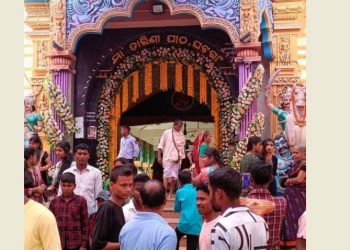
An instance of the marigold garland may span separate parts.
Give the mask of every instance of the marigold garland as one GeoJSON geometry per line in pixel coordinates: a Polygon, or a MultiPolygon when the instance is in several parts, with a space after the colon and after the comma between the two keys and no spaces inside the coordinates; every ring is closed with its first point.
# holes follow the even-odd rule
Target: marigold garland
{"type": "Polygon", "coordinates": [[[246,153],[248,140],[251,136],[257,136],[261,137],[262,133],[264,129],[264,116],[263,114],[259,112],[260,113],[255,113],[252,120],[249,125],[245,136],[239,142],[234,153],[233,158],[232,156],[231,166],[237,170],[240,170],[240,163],[243,157],[246,153]]]}
{"type": "Polygon", "coordinates": [[[192,97],[194,97],[194,70],[192,65],[188,65],[188,87],[187,94],[192,97]]]}
{"type": "Polygon", "coordinates": [[[136,70],[133,74],[133,96],[132,101],[135,102],[138,100],[139,96],[139,72],[137,71],[136,70]]]}
{"type": "Polygon", "coordinates": [[[150,63],[145,65],[145,93],[147,96],[151,94],[152,92],[152,64],[150,63]]]}
{"type": "Polygon", "coordinates": [[[160,90],[162,91],[166,91],[168,88],[167,70],[167,62],[161,62],[160,65],[160,90]]]}
{"type": "Polygon", "coordinates": [[[128,82],[126,78],[123,82],[122,87],[122,112],[125,112],[128,108],[129,101],[128,98],[128,82]]]}
{"type": "Polygon", "coordinates": [[[182,92],[183,87],[182,78],[182,64],[176,63],[175,68],[175,91],[178,92],[182,92]]]}
{"type": "MultiPolygon", "coordinates": [[[[117,117],[113,115],[111,115],[109,124],[110,126],[111,132],[109,140],[109,146],[111,150],[109,158],[109,165],[113,167],[113,163],[116,158],[117,154],[117,143],[119,131],[118,131],[116,126],[117,124],[117,117]]],[[[116,98],[111,108],[111,114],[117,114],[117,109],[121,107],[116,106],[117,102],[117,98],[116,98]]]]}
{"type": "Polygon", "coordinates": [[[207,83],[207,79],[205,74],[201,72],[200,73],[200,103],[205,104],[207,103],[207,87],[206,89],[207,83]]]}

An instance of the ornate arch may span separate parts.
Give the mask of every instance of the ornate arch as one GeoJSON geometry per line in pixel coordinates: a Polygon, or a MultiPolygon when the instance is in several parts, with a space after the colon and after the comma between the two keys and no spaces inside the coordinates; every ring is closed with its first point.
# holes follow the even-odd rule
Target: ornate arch
{"type": "MultiPolygon", "coordinates": [[[[160,62],[167,62],[174,61],[183,64],[192,65],[198,68],[207,77],[209,85],[215,90],[219,102],[216,114],[220,114],[220,128],[222,136],[220,142],[222,150],[227,152],[229,139],[230,134],[231,136],[230,115],[229,109],[232,103],[232,96],[228,85],[222,73],[209,56],[197,51],[192,51],[187,48],[170,46],[171,47],[161,46],[155,48],[145,48],[131,55],[126,57],[118,63],[104,83],[98,104],[97,127],[97,138],[98,142],[97,151],[97,165],[106,176],[109,171],[109,147],[111,110],[116,96],[121,91],[124,80],[137,70],[146,65],[155,61],[160,62]]],[[[223,159],[228,161],[227,157],[223,159]]]]}
{"type": "MultiPolygon", "coordinates": [[[[84,34],[91,33],[102,33],[104,25],[112,18],[117,17],[131,17],[134,9],[137,4],[144,2],[144,0],[119,0],[121,1],[110,0],[109,6],[104,6],[103,1],[97,1],[96,0],[95,12],[91,6],[87,7],[86,6],[81,4],[76,0],[68,0],[67,13],[67,22],[66,35],[67,39],[66,44],[66,48],[74,52],[78,41],[84,34]],[[88,10],[90,14],[86,14],[88,10]],[[75,10],[78,13],[74,13],[75,10]]],[[[230,21],[226,20],[225,17],[218,17],[213,10],[205,14],[204,12],[217,6],[207,6],[207,9],[202,9],[198,6],[189,3],[183,4],[170,0],[160,0],[163,2],[169,7],[171,15],[182,14],[190,14],[195,16],[199,21],[202,28],[217,28],[225,31],[229,36],[233,44],[239,42],[239,34],[237,30],[239,30],[239,0],[234,0],[226,1],[232,4],[231,9],[235,9],[238,13],[237,17],[232,17],[233,13],[231,13],[230,21]]],[[[227,11],[226,9],[222,9],[223,11],[227,11]]],[[[216,7],[221,9],[221,6],[216,7]]]]}

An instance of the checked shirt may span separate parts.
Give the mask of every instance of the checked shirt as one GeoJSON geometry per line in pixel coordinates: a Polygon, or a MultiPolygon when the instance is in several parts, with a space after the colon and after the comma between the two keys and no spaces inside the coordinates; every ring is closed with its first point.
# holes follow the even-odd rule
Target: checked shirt
{"type": "Polygon", "coordinates": [[[269,214],[262,216],[265,220],[268,226],[269,230],[268,250],[280,250],[280,234],[283,220],[285,216],[286,212],[287,202],[284,197],[276,197],[272,196],[268,190],[262,189],[253,189],[248,195],[247,197],[250,198],[265,200],[273,201],[275,203],[275,207],[273,212],[269,214]]]}
{"type": "Polygon", "coordinates": [[[73,194],[72,198],[67,202],[64,199],[62,195],[55,198],[50,204],[49,208],[56,217],[58,227],[60,235],[62,248],[74,249],[81,247],[86,247],[88,239],[88,212],[86,200],[81,196],[73,194]]]}

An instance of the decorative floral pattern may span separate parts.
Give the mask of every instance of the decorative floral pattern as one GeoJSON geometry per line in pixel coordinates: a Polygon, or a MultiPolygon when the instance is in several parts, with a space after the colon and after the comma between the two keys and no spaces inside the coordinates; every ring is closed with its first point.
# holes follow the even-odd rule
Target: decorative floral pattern
{"type": "Polygon", "coordinates": [[[262,87],[262,83],[264,71],[264,68],[260,63],[255,70],[253,74],[249,79],[247,83],[245,84],[238,97],[237,102],[232,105],[232,115],[231,126],[232,130],[237,129],[238,126],[240,122],[243,118],[251,105],[257,97],[258,97],[262,87]]]}
{"type": "Polygon", "coordinates": [[[127,1],[123,0],[97,0],[93,1],[83,0],[67,0],[67,26],[66,30],[67,34],[67,38],[72,31],[72,30],[80,25],[88,23],[94,23],[102,13],[114,8],[118,8],[125,7],[127,1]]]}
{"type": "MultiPolygon", "coordinates": [[[[232,104],[232,98],[231,93],[223,75],[220,70],[210,58],[198,51],[189,50],[188,48],[177,48],[172,46],[170,47],[149,47],[127,57],[117,65],[110,77],[108,78],[103,86],[99,101],[98,113],[97,118],[98,126],[97,141],[98,139],[97,154],[97,164],[104,175],[108,175],[109,170],[109,166],[108,162],[109,158],[109,140],[110,136],[109,131],[110,110],[115,94],[119,92],[122,84],[123,80],[133,72],[141,68],[148,63],[155,61],[176,61],[180,63],[193,65],[207,75],[210,84],[217,92],[220,105],[221,119],[220,124],[222,147],[223,152],[228,152],[228,144],[231,134],[231,128],[230,124],[231,116],[229,110],[232,104]]],[[[224,161],[228,164],[228,158],[226,154],[223,154],[224,161]]]]}
{"type": "Polygon", "coordinates": [[[46,109],[41,111],[41,114],[43,118],[43,131],[45,134],[47,141],[48,141],[51,148],[55,148],[56,144],[63,139],[63,134],[58,127],[58,125],[55,120],[53,116],[52,110],[49,108],[46,109]]]}
{"type": "Polygon", "coordinates": [[[221,18],[230,22],[235,26],[236,30],[240,29],[239,25],[240,25],[239,15],[240,7],[240,1],[238,0],[210,0],[206,1],[198,0],[174,0],[175,4],[179,5],[180,4],[185,5],[183,4],[195,6],[200,9],[204,12],[206,17],[217,17],[221,18]]]}
{"type": "Polygon", "coordinates": [[[76,131],[74,118],[72,113],[71,112],[71,108],[66,102],[64,95],[56,84],[54,84],[49,74],[47,74],[45,80],[44,85],[46,93],[48,94],[49,100],[52,105],[54,104],[54,108],[56,112],[58,117],[62,122],[65,128],[65,129],[69,135],[73,135],[76,131]]]}
{"type": "Polygon", "coordinates": [[[261,113],[255,113],[253,118],[251,122],[248,127],[248,129],[244,138],[240,140],[237,146],[235,151],[230,165],[237,170],[239,170],[240,162],[241,160],[245,154],[247,149],[247,145],[249,137],[253,136],[257,136],[261,137],[262,133],[264,129],[264,115],[261,113]]]}

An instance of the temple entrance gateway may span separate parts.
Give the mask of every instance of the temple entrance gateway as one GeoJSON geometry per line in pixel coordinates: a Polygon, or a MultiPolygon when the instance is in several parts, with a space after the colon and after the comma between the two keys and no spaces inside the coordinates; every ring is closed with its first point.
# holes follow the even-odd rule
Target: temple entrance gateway
{"type": "Polygon", "coordinates": [[[220,31],[214,30],[205,32],[196,27],[188,27],[181,31],[167,28],[155,30],[151,29],[139,29],[115,30],[107,32],[107,39],[101,39],[95,36],[87,37],[81,41],[81,47],[78,47],[78,57],[86,58],[85,62],[81,60],[77,61],[77,68],[81,72],[88,72],[84,75],[77,73],[76,102],[82,105],[76,106],[76,114],[84,114],[84,126],[87,132],[87,143],[97,146],[96,155],[92,154],[97,165],[107,175],[109,171],[109,167],[117,155],[119,139],[119,126],[123,124],[134,125],[167,122],[171,121],[176,117],[186,121],[213,122],[215,128],[213,135],[215,139],[215,146],[223,150],[227,149],[232,132],[229,123],[229,107],[238,91],[237,81],[229,54],[225,52],[225,41],[229,41],[228,37],[219,42],[211,44],[213,34],[224,34],[220,31]],[[161,102],[167,102],[175,110],[170,116],[158,114],[158,118],[150,115],[154,108],[142,108],[138,115],[133,118],[127,116],[128,112],[144,105],[151,98],[162,98],[155,108],[159,108],[161,102]],[[128,32],[134,35],[117,43],[112,50],[108,43],[115,44],[119,34],[127,34],[128,32]],[[99,44],[107,49],[100,49],[99,53],[90,53],[91,48],[97,49],[99,44]],[[190,110],[197,106],[205,106],[206,112],[201,115],[197,108],[190,110]],[[92,61],[89,57],[98,58],[95,66],[91,67],[88,63],[92,61]],[[141,121],[147,116],[147,122],[141,121]]]}

